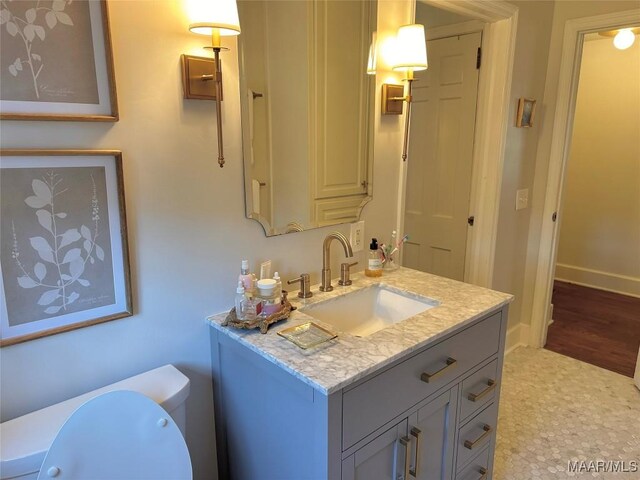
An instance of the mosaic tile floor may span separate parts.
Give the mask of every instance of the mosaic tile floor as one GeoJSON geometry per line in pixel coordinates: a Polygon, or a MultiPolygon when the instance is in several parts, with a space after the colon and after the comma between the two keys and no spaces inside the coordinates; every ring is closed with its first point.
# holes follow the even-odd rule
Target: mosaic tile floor
{"type": "Polygon", "coordinates": [[[536,480],[566,478],[594,478],[618,480],[640,480],[640,392],[634,385],[632,379],[546,350],[521,347],[507,355],[504,368],[494,472],[494,480],[536,480]],[[598,472],[583,470],[595,466],[597,461],[603,461],[598,472]],[[572,464],[583,468],[582,472],[571,471],[572,464]],[[626,467],[627,472],[613,471],[626,467]]]}

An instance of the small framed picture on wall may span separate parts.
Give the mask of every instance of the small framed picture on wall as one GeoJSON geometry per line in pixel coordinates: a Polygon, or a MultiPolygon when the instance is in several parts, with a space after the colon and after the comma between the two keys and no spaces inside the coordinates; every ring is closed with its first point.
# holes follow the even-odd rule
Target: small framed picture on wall
{"type": "Polygon", "coordinates": [[[536,100],[523,98],[520,98],[518,102],[517,118],[516,123],[516,127],[532,127],[534,119],[535,114],[536,100]]]}
{"type": "Polygon", "coordinates": [[[128,249],[121,152],[108,150],[0,150],[0,262],[0,347],[132,315],[128,249]]]}

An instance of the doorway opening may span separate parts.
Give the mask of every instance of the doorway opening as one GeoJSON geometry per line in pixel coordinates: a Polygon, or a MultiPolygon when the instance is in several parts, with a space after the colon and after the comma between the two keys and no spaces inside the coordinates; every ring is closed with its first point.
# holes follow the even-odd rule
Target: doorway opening
{"type": "Polygon", "coordinates": [[[548,330],[545,348],[633,378],[640,339],[640,114],[640,46],[637,42],[623,50],[614,47],[612,30],[584,34],[571,141],[565,174],[552,298],[553,320],[548,330]]]}

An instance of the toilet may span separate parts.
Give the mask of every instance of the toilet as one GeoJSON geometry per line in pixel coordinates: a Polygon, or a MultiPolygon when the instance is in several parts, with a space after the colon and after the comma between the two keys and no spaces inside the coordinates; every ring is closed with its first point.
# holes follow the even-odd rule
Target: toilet
{"type": "Polygon", "coordinates": [[[141,480],[146,479],[192,479],[191,462],[184,438],[185,426],[185,401],[189,394],[189,379],[171,365],[166,365],[0,424],[0,479],[41,480],[53,478],[58,480],[69,479],[141,480]]]}

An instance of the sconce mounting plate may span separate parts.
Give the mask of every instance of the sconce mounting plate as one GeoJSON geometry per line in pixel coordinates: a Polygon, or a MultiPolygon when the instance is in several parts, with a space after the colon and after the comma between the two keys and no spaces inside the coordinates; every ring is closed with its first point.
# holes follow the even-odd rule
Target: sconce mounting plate
{"type": "Polygon", "coordinates": [[[382,113],[386,115],[402,115],[404,102],[404,85],[390,84],[382,84],[382,113]]]}
{"type": "Polygon", "coordinates": [[[183,87],[184,99],[216,100],[216,91],[214,78],[215,72],[215,63],[213,58],[187,55],[181,55],[182,67],[183,87]]]}

